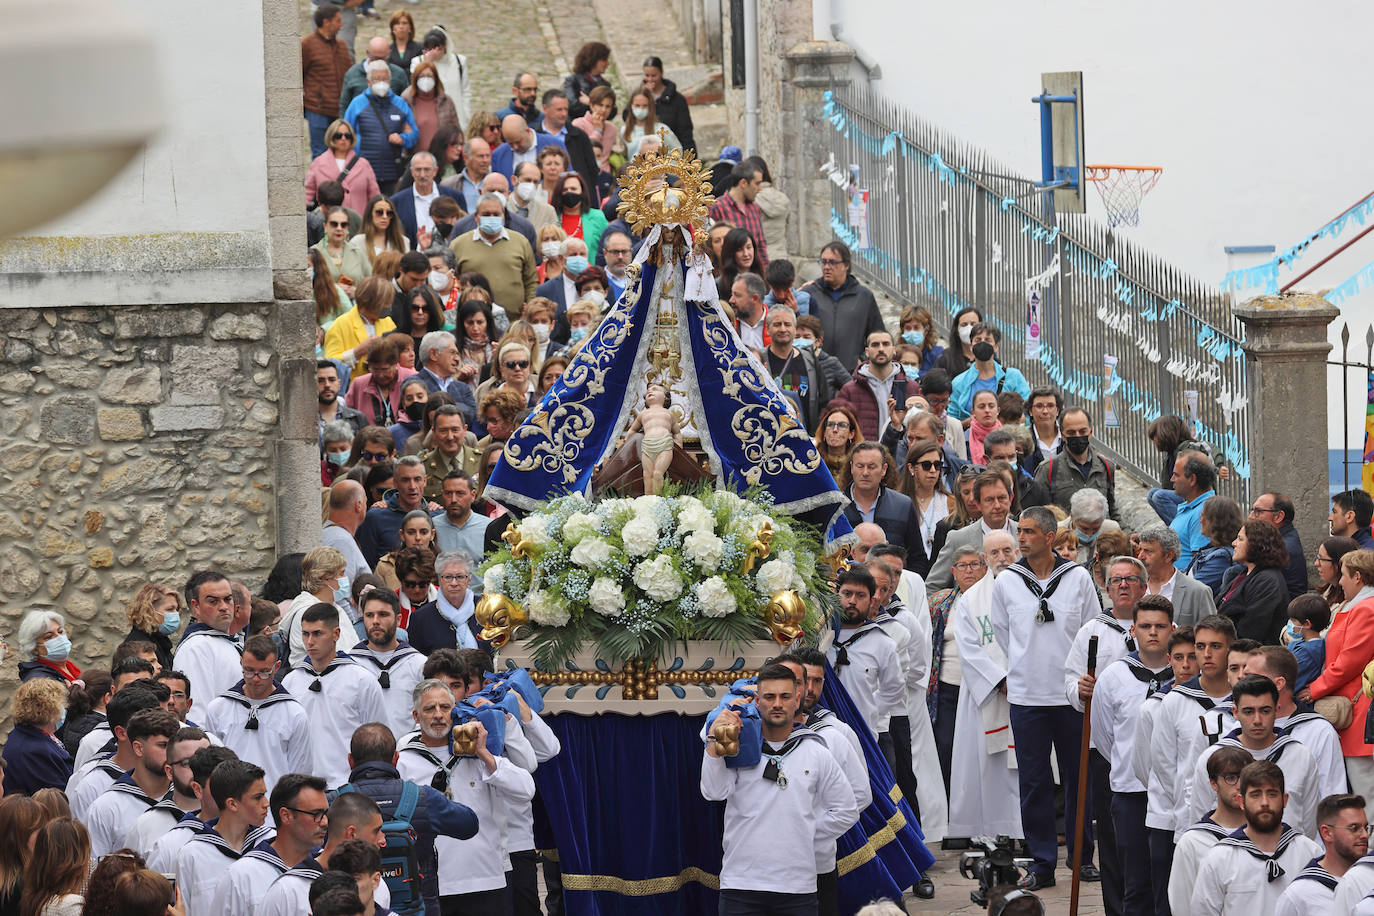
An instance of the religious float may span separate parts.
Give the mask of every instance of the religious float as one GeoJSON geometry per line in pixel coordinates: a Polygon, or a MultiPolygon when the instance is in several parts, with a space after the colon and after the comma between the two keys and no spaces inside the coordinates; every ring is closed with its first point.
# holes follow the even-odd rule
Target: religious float
{"type": "MultiPolygon", "coordinates": [[[[702,232],[711,199],[706,171],[690,151],[635,158],[622,175],[620,212],[643,242],[629,271],[629,284],[564,372],[509,440],[485,492],[513,511],[502,549],[484,565],[477,619],[498,655],[498,670],[528,669],[563,751],[538,769],[537,840],[560,860],[569,914],[697,914],[716,910],[724,806],[704,801],[699,790],[704,720],[733,682],[748,677],[795,640],[816,643],[833,625],[829,583],[853,535],[842,513],[846,500],[773,378],[741,341],[719,303],[702,232]]],[[[861,728],[875,799],[839,845],[840,889],[846,913],[881,895],[899,898],[933,860],[874,740],[861,728]]],[[[829,678],[823,702],[851,723],[861,721],[837,680],[829,678]]]]}

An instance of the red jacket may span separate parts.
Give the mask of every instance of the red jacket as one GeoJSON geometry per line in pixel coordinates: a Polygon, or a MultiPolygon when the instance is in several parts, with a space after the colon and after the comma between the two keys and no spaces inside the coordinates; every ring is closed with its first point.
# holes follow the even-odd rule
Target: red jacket
{"type": "Polygon", "coordinates": [[[394,419],[386,422],[379,421],[378,416],[381,407],[382,395],[372,379],[371,372],[360,376],[350,383],[345,399],[346,405],[363,413],[369,424],[387,426],[404,417],[400,403],[402,383],[411,376],[416,374],[416,370],[397,366],[397,379],[390,392],[389,400],[394,419]]]}
{"type": "Polygon", "coordinates": [[[1322,674],[1310,684],[1309,689],[1313,700],[1338,694],[1354,701],[1354,718],[1350,726],[1339,732],[1342,755],[1368,757],[1373,749],[1364,739],[1366,715],[1371,701],[1362,691],[1362,675],[1365,668],[1374,658],[1374,598],[1366,598],[1339,613],[1333,618],[1325,640],[1326,663],[1322,674]]]}
{"type": "MultiPolygon", "coordinates": [[[[844,385],[830,403],[841,403],[855,412],[865,441],[880,441],[883,430],[879,429],[879,411],[877,401],[869,384],[857,371],[852,379],[844,385]]],[[[891,396],[900,405],[904,405],[906,398],[920,393],[919,385],[910,383],[900,368],[894,366],[895,377],[891,389],[891,396]]]]}

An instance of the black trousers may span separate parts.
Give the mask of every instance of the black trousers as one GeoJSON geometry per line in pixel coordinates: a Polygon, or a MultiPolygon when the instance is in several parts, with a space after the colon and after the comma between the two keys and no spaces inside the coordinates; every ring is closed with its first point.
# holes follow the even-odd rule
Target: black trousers
{"type": "Polygon", "coordinates": [[[889,730],[893,748],[893,755],[895,762],[894,773],[897,784],[912,810],[919,820],[920,814],[917,796],[917,780],[913,771],[913,762],[911,752],[911,730],[909,718],[905,716],[891,716],[889,730]]]}
{"type": "Polygon", "coordinates": [[[540,856],[546,888],[544,902],[548,916],[564,916],[565,910],[563,896],[563,887],[561,879],[561,866],[558,859],[540,856]]]}
{"type": "Polygon", "coordinates": [[[1171,830],[1147,827],[1152,891],[1154,899],[1154,916],[1171,916],[1171,910],[1167,894],[1175,846],[1171,830]]]}
{"type": "MultiPolygon", "coordinates": [[[[1127,912],[1123,904],[1125,891],[1124,878],[1112,816],[1112,794],[1110,788],[1110,762],[1098,751],[1092,748],[1089,755],[1089,781],[1090,804],[1084,817],[1091,817],[1094,825],[1098,862],[1101,874],[1101,891],[1105,913],[1109,916],[1123,916],[1127,912]]],[[[1066,822],[1066,830],[1073,830],[1073,825],[1066,822]]]]}
{"type": "Polygon", "coordinates": [[[721,890],[719,900],[718,916],[818,916],[817,894],[790,894],[762,891],[734,890],[721,890]]]}
{"type": "Polygon", "coordinates": [[[1124,888],[1123,907],[1127,913],[1149,914],[1154,908],[1148,836],[1145,820],[1148,804],[1148,792],[1114,793],[1112,797],[1112,821],[1116,836],[1119,859],[1123,873],[1124,888]]]}
{"type": "Polygon", "coordinates": [[[440,897],[441,916],[511,916],[506,887],[495,889],[440,897]]]}
{"type": "Polygon", "coordinates": [[[817,887],[818,909],[819,916],[840,916],[838,892],[838,869],[832,869],[829,873],[817,875],[817,887]]]}
{"type": "Polygon", "coordinates": [[[538,892],[537,867],[538,855],[533,849],[509,852],[512,870],[506,873],[507,889],[513,916],[542,916],[538,892]]]}
{"type": "Polygon", "coordinates": [[[936,703],[936,716],[933,725],[937,754],[944,782],[945,794],[949,797],[953,745],[960,687],[940,681],[936,703]]]}

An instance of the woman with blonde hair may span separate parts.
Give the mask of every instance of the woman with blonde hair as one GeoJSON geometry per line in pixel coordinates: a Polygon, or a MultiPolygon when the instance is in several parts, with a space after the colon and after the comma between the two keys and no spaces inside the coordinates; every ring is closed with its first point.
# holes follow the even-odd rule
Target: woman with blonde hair
{"type": "Polygon", "coordinates": [[[13,698],[12,715],[15,724],[1,753],[5,766],[3,786],[6,794],[30,794],[48,787],[61,788],[66,786],[73,770],[71,755],[55,735],[65,716],[69,689],[58,681],[47,679],[34,679],[20,685],[13,698]]]}
{"type": "Polygon", "coordinates": [[[346,578],[346,559],[339,550],[322,545],[307,552],[302,562],[301,584],[302,592],[293,601],[283,617],[279,631],[288,639],[290,668],[301,664],[305,657],[301,617],[308,608],[317,603],[337,604],[335,595],[341,591],[346,596],[349,583],[346,578]]]}
{"type": "Polygon", "coordinates": [[[582,299],[569,306],[565,314],[569,330],[569,342],[563,353],[571,357],[575,355],[587,342],[603,317],[599,306],[590,300],[582,299]]]}
{"type": "Polygon", "coordinates": [[[540,227],[536,231],[536,242],[543,259],[537,267],[537,276],[540,284],[563,275],[566,260],[562,253],[562,242],[567,239],[567,234],[558,223],[554,222],[540,227]]]}
{"type": "Polygon", "coordinates": [[[938,336],[931,314],[924,306],[905,306],[901,313],[899,323],[901,331],[900,342],[916,346],[920,353],[920,375],[934,367],[944,348],[938,345],[938,336]]]}
{"type": "Polygon", "coordinates": [[[361,214],[370,198],[380,193],[379,183],[368,160],[357,154],[354,131],[346,121],[338,119],[330,124],[325,133],[326,149],[310,163],[306,178],[306,195],[308,203],[315,201],[318,186],[326,182],[340,182],[341,174],[344,193],[343,206],[361,214]]]}
{"type": "Polygon", "coordinates": [[[503,142],[500,119],[491,110],[481,110],[473,113],[469,119],[464,136],[470,139],[475,138],[483,139],[493,150],[503,142]]]}
{"type": "Polygon", "coordinates": [[[84,903],[83,894],[86,886],[91,854],[90,834],[83,824],[71,818],[59,818],[45,824],[33,839],[33,849],[24,872],[24,887],[19,909],[20,916],[80,916],[84,903]]]}
{"type": "Polygon", "coordinates": [[[390,251],[402,254],[410,250],[409,241],[404,233],[393,202],[386,196],[378,194],[369,199],[363,214],[362,230],[349,240],[349,245],[362,254],[375,274],[375,262],[379,254],[390,251]]]}
{"type": "Polygon", "coordinates": [[[639,151],[639,146],[645,137],[660,136],[663,141],[664,151],[681,150],[682,146],[678,138],[670,128],[656,119],[654,95],[642,86],[631,94],[630,105],[623,114],[625,127],[622,135],[625,145],[627,157],[632,159],[639,151]]]}
{"type": "Polygon", "coordinates": [[[500,389],[508,390],[519,396],[525,407],[530,407],[535,388],[534,383],[538,370],[531,357],[531,346],[517,332],[515,325],[530,326],[522,321],[516,321],[498,346],[497,355],[492,364],[491,376],[477,388],[476,397],[479,403],[487,393],[500,389]]]}
{"type": "Polygon", "coordinates": [[[23,795],[7,795],[0,803],[0,913],[12,914],[17,912],[22,893],[24,869],[31,854],[33,839],[49,815],[38,801],[23,795]]]}
{"type": "Polygon", "coordinates": [[[395,298],[395,288],[390,279],[379,276],[368,276],[358,288],[354,306],[337,319],[326,332],[324,346],[326,359],[341,361],[352,368],[350,377],[355,379],[366,372],[366,356],[384,335],[395,329],[395,324],[388,313],[395,298]]]}
{"type": "Polygon", "coordinates": [[[172,636],[181,628],[180,593],[169,587],[152,583],[145,583],[134,596],[125,612],[131,628],[124,641],[139,641],[152,643],[156,650],[158,662],[164,671],[173,670],[172,636]]]}

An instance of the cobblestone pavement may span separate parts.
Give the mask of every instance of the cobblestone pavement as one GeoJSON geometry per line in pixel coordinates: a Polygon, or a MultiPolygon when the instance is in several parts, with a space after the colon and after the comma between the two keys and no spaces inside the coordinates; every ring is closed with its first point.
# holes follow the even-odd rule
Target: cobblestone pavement
{"type": "MultiPolygon", "coordinates": [[[[972,916],[986,912],[970,901],[969,892],[976,888],[976,882],[962,877],[958,869],[962,851],[941,851],[937,846],[931,850],[938,859],[929,874],[936,887],[936,896],[929,900],[918,899],[908,893],[903,903],[909,914],[956,914],[960,916],[972,916]]],[[[1068,914],[1071,891],[1068,867],[1061,866],[1056,873],[1057,886],[1039,893],[1045,905],[1047,916],[1064,916],[1068,914]]],[[[1082,916],[1097,916],[1103,912],[1099,884],[1081,884],[1078,913],[1082,916]]],[[[1060,853],[1062,859],[1064,852],[1061,846],[1060,853]]]]}

